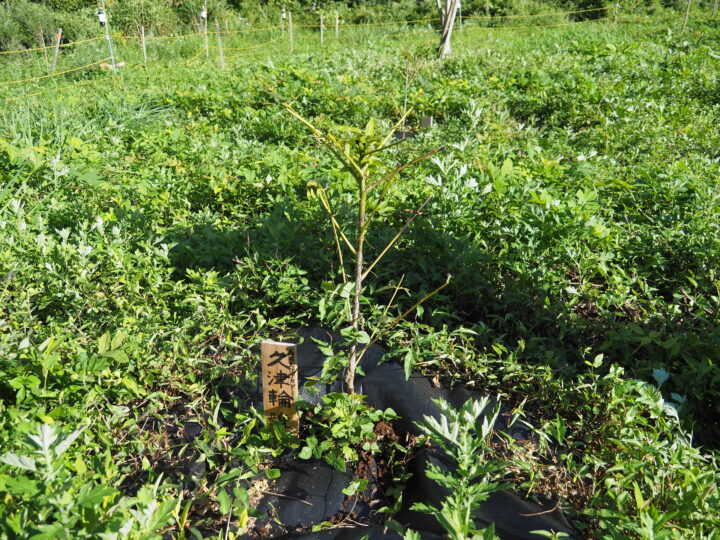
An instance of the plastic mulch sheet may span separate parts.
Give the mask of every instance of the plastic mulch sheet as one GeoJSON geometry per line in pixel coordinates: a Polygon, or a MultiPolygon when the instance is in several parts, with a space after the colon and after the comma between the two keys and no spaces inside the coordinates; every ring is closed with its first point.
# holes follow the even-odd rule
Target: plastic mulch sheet
{"type": "MultiPolygon", "coordinates": [[[[348,497],[341,492],[353,481],[353,471],[340,472],[324,462],[315,460],[285,459],[273,464],[283,472],[280,478],[271,482],[255,507],[266,517],[256,520],[254,527],[255,535],[269,538],[368,539],[397,539],[402,537],[382,526],[384,515],[378,515],[373,503],[382,498],[382,487],[373,481],[374,471],[370,470],[368,486],[365,492],[348,497]],[[336,527],[312,533],[312,526],[324,522],[332,523],[336,527]]],[[[424,415],[439,417],[439,412],[432,400],[441,397],[458,408],[470,397],[480,398],[482,394],[459,385],[452,388],[436,388],[427,377],[413,376],[406,381],[403,367],[393,362],[380,363],[385,350],[374,345],[361,360],[361,367],[365,375],[356,380],[356,392],[367,396],[366,403],[377,409],[392,408],[401,418],[393,421],[393,427],[398,433],[421,434],[414,422],[422,421],[424,415]]],[[[553,500],[541,504],[527,499],[510,489],[491,495],[473,514],[479,528],[494,523],[496,534],[502,539],[542,538],[530,532],[537,530],[564,532],[571,538],[579,538],[553,500]]],[[[413,503],[418,502],[439,506],[448,493],[426,475],[429,461],[447,469],[453,468],[452,461],[437,448],[431,447],[419,452],[406,468],[411,474],[404,492],[402,509],[393,518],[404,526],[418,531],[423,539],[444,538],[443,530],[433,517],[410,509],[413,503]]],[[[297,349],[302,399],[316,404],[326,393],[342,391],[341,381],[319,388],[320,392],[309,392],[302,387],[309,377],[319,376],[324,359],[313,340],[333,341],[334,336],[322,328],[308,328],[297,332],[304,339],[297,349]]],[[[532,432],[516,426],[509,428],[504,424],[504,415],[499,415],[497,427],[521,441],[533,438],[532,432]]]]}

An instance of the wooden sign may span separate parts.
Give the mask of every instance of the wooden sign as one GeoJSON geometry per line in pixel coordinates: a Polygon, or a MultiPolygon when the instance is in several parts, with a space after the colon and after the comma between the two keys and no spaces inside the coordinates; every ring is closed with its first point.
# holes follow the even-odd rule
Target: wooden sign
{"type": "Polygon", "coordinates": [[[287,429],[298,430],[299,424],[296,402],[298,391],[297,346],[294,344],[263,341],[261,345],[263,398],[264,414],[269,422],[276,420],[282,422],[287,429]]]}

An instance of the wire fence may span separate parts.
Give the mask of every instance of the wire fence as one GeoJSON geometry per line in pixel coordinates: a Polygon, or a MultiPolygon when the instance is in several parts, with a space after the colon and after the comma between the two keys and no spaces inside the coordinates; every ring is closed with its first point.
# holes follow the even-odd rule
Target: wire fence
{"type": "MultiPolygon", "coordinates": [[[[16,102],[20,100],[112,80],[113,76],[97,77],[97,70],[119,70],[122,78],[123,71],[157,61],[161,56],[170,57],[176,65],[191,66],[212,58],[219,58],[222,67],[225,61],[259,55],[292,52],[294,39],[300,42],[368,38],[369,29],[376,29],[373,37],[394,39],[412,36],[439,36],[439,18],[360,23],[341,23],[337,16],[326,24],[311,25],[303,24],[271,26],[220,31],[219,27],[210,30],[185,34],[157,36],[110,34],[73,42],[57,43],[47,46],[0,52],[0,60],[17,55],[24,55],[25,63],[0,63],[0,68],[14,65],[21,74],[38,67],[38,52],[45,53],[45,67],[48,72],[40,75],[20,76],[11,80],[0,81],[0,101],[16,102]],[[104,58],[55,70],[54,65],[61,49],[74,48],[73,52],[79,51],[78,46],[95,43],[107,39],[110,51],[110,57],[99,43],[84,54],[104,58]],[[7,95],[1,95],[7,89],[14,90],[39,81],[55,83],[51,88],[27,90],[7,95]],[[154,58],[148,59],[147,44],[165,40],[176,43],[180,50],[162,50],[160,44],[153,46],[154,58]],[[66,85],[58,86],[59,79],[85,71],[86,80],[78,80],[66,85]],[[138,58],[142,49],[142,59],[131,66],[120,58],[138,58]],[[53,51],[55,58],[51,70],[46,51],[53,51]],[[26,60],[34,52],[36,63],[31,67],[26,60]],[[252,43],[245,42],[262,33],[267,35],[252,43]],[[111,39],[116,41],[117,54],[113,56],[111,39]],[[225,55],[226,52],[250,51],[245,53],[225,55]],[[282,47],[267,48],[281,41],[282,47]],[[217,39],[217,44],[210,45],[210,38],[217,39]],[[129,44],[139,41],[141,46],[129,44]],[[342,30],[352,28],[352,32],[342,30]]],[[[630,16],[619,17],[619,6],[614,6],[571,11],[497,16],[472,15],[458,18],[460,34],[480,32],[509,31],[524,31],[570,27],[590,24],[614,22],[632,23],[641,20],[630,16]],[[524,24],[524,20],[542,22],[543,18],[553,21],[546,24],[524,24]],[[578,15],[593,16],[577,20],[570,20],[578,15]]],[[[71,58],[66,53],[62,62],[68,62],[71,58]]]]}

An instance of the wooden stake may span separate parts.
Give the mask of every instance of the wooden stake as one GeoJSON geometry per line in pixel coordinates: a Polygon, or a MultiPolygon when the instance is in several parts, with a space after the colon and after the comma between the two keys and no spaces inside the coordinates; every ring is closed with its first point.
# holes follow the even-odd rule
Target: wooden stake
{"type": "Polygon", "coordinates": [[[144,64],[145,65],[147,64],[147,60],[146,43],[144,26],[140,24],[141,46],[143,56],[144,64]]]}
{"type": "Polygon", "coordinates": [[[324,40],[324,19],[322,15],[320,17],[320,44],[323,44],[324,40]]]}
{"type": "Polygon", "coordinates": [[[298,430],[299,426],[296,401],[298,396],[298,378],[297,345],[293,344],[263,341],[261,345],[261,361],[264,413],[268,421],[281,421],[290,430],[298,430]]]}
{"type": "Polygon", "coordinates": [[[684,32],[686,28],[688,22],[691,6],[692,0],[688,0],[686,11],[683,22],[681,31],[684,32]]]}
{"type": "Polygon", "coordinates": [[[49,61],[48,56],[45,39],[44,38],[44,33],[41,25],[39,28],[39,32],[40,42],[44,55],[46,67],[46,70],[49,66],[49,61]]]}
{"type": "Polygon", "coordinates": [[[209,57],[209,46],[208,27],[207,16],[206,16],[203,22],[204,22],[204,35],[205,47],[206,57],[209,57]]]}
{"type": "Polygon", "coordinates": [[[62,38],[62,28],[59,28],[56,34],[55,39],[55,47],[53,57],[51,72],[54,72],[56,69],[57,61],[59,53],[59,48],[62,38]]]}
{"type": "Polygon", "coordinates": [[[216,18],[215,22],[216,30],[218,45],[220,65],[222,70],[226,69],[225,68],[224,53],[223,49],[219,23],[216,18]]]}
{"type": "MultiPolygon", "coordinates": [[[[339,37],[339,15],[337,9],[335,12],[335,38],[338,39],[339,37]]],[[[716,0],[716,4],[717,2],[719,0],[716,0]]]]}
{"type": "Polygon", "coordinates": [[[293,29],[292,18],[292,12],[288,12],[288,29],[289,37],[290,53],[294,53],[293,29]]]}

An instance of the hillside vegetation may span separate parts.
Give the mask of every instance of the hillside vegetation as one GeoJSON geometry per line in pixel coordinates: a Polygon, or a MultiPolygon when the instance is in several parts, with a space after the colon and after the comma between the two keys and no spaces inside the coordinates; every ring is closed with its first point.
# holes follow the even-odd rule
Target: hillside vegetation
{"type": "MultiPolygon", "coordinates": [[[[362,303],[368,329],[379,329],[452,275],[451,283],[382,338],[390,358],[446,384],[466,384],[495,396],[535,433],[534,443],[521,445],[497,434],[484,454],[518,492],[536,498],[554,496],[582,536],[624,538],[717,538],[720,522],[717,452],[720,441],[720,131],[720,29],[717,21],[697,18],[680,34],[678,19],[588,24],[521,30],[465,29],[456,35],[452,59],[435,60],[433,33],[394,37],[363,27],[319,46],[314,30],[300,31],[295,55],[288,53],[286,35],[253,56],[230,59],[222,72],[215,56],[187,61],[203,43],[153,45],[145,68],[136,43],[118,43],[117,54],[129,64],[117,78],[89,70],[57,85],[53,80],[0,88],[0,450],[0,538],[226,537],[226,531],[242,530],[253,511],[243,479],[257,476],[268,457],[300,452],[305,443],[276,425],[269,427],[240,391],[255,381],[259,340],[290,337],[299,326],[318,325],[347,332],[348,289],[340,278],[332,229],[312,182],[324,188],[340,223],[352,222],[354,193],[345,171],[280,104],[287,100],[308,120],[344,138],[374,119],[379,127],[390,127],[411,106],[406,126],[414,136],[388,150],[383,167],[390,168],[437,148],[439,153],[403,172],[368,239],[370,255],[376,254],[429,195],[431,200],[369,278],[362,303]],[[434,117],[434,128],[420,128],[425,115],[434,117]],[[73,81],[91,84],[62,89],[73,81]]],[[[340,450],[357,444],[312,424],[307,434],[340,450]]],[[[32,74],[21,59],[0,63],[1,81],[32,74]]],[[[103,57],[103,41],[74,52],[77,63],[103,57]]]]}

